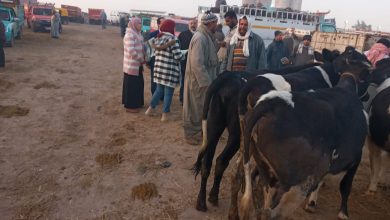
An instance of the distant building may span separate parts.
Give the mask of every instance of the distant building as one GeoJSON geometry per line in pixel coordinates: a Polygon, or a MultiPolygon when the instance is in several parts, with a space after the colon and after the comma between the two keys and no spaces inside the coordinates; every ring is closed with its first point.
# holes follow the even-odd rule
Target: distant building
{"type": "Polygon", "coordinates": [[[302,0],[275,0],[275,7],[278,8],[291,8],[292,10],[296,10],[300,11],[302,7],[302,0]]]}

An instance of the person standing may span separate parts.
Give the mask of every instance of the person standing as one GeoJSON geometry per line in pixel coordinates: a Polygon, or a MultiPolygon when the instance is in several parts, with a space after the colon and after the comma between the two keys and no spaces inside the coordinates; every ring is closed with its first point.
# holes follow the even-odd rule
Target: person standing
{"type": "Polygon", "coordinates": [[[280,31],[275,31],[275,34],[274,32],[275,37],[272,43],[268,46],[267,51],[267,68],[273,70],[281,69],[282,68],[290,64],[289,56],[289,52],[287,46],[284,44],[283,39],[283,33],[280,31]]]}
{"type": "MultiPolygon", "coordinates": [[[[197,19],[195,18],[191,20],[190,20],[188,25],[189,29],[185,31],[180,33],[178,37],[180,45],[180,49],[183,50],[188,50],[190,42],[193,36],[196,31],[198,24],[197,19]]],[[[183,103],[184,83],[185,74],[187,58],[187,55],[185,55],[184,59],[180,62],[181,70],[180,92],[179,99],[181,103],[183,103]]]]}
{"type": "Polygon", "coordinates": [[[4,47],[6,40],[5,31],[5,27],[2,21],[0,19],[0,68],[4,68],[5,66],[5,58],[4,47]]]}
{"type": "Polygon", "coordinates": [[[243,16],[239,21],[239,25],[238,30],[232,37],[228,47],[227,53],[227,57],[224,61],[221,66],[221,72],[226,70],[231,71],[239,71],[258,70],[266,68],[266,59],[265,46],[263,41],[261,37],[251,31],[250,24],[246,16],[243,16]]]}
{"type": "Polygon", "coordinates": [[[304,65],[309,63],[313,63],[315,58],[314,55],[314,48],[310,45],[311,43],[311,39],[312,39],[311,35],[305,35],[303,38],[302,42],[294,49],[293,59],[292,61],[295,66],[297,66],[304,65]]]}
{"type": "Polygon", "coordinates": [[[145,114],[150,116],[154,114],[155,108],[162,97],[163,97],[163,111],[161,119],[161,122],[168,121],[170,111],[170,107],[174,91],[174,88],[180,84],[180,60],[182,59],[183,55],[180,49],[179,42],[175,35],[175,21],[168,19],[161,24],[160,33],[155,40],[155,44],[158,46],[170,45],[168,44],[173,40],[175,40],[175,44],[164,49],[155,51],[154,77],[154,81],[157,85],[151,101],[150,106],[145,113],[145,114]]]}
{"type": "Polygon", "coordinates": [[[124,13],[121,13],[120,16],[119,20],[120,30],[121,38],[123,38],[126,32],[126,28],[129,21],[129,15],[124,13]]]}
{"type": "Polygon", "coordinates": [[[224,15],[225,23],[229,28],[228,32],[226,33],[224,41],[220,42],[218,42],[218,48],[219,46],[218,53],[218,58],[220,62],[224,61],[226,59],[227,55],[227,48],[230,43],[230,40],[231,38],[235,33],[237,29],[237,26],[238,22],[236,13],[232,10],[228,10],[224,15]]]}
{"type": "Polygon", "coordinates": [[[60,24],[61,20],[60,15],[57,11],[54,11],[54,13],[51,17],[51,37],[54,38],[58,39],[59,37],[59,32],[60,24]]]}
{"type": "Polygon", "coordinates": [[[210,12],[206,12],[201,19],[201,23],[196,32],[191,40],[188,51],[187,64],[185,76],[184,91],[183,116],[183,123],[185,140],[188,144],[197,145],[201,143],[201,129],[202,115],[204,100],[208,87],[217,76],[218,70],[218,60],[216,48],[216,43],[214,38],[214,34],[216,30],[218,20],[217,16],[210,12]]]}
{"type": "Polygon", "coordinates": [[[283,41],[287,48],[289,52],[289,57],[293,57],[294,55],[294,49],[299,45],[300,41],[295,33],[295,28],[291,28],[291,32],[287,31],[285,33],[285,37],[284,35],[283,41]]]}
{"type": "Polygon", "coordinates": [[[123,40],[124,44],[124,51],[123,68],[124,76],[123,81],[122,102],[127,112],[134,113],[138,113],[140,108],[144,106],[144,89],[143,68],[144,58],[145,56],[143,42],[143,38],[141,34],[142,25],[141,23],[141,19],[137,17],[133,17],[128,24],[128,28],[126,29],[126,33],[123,40]]]}
{"type": "MultiPolygon", "coordinates": [[[[155,56],[153,51],[152,54],[152,55],[148,64],[147,65],[150,69],[150,77],[151,85],[150,83],[151,94],[153,95],[155,91],[156,87],[156,83],[154,81],[154,68],[155,56]]],[[[152,32],[148,35],[148,40],[149,42],[154,40],[160,32],[160,26],[165,19],[163,17],[159,17],[157,20],[158,29],[152,32]]]]}
{"type": "Polygon", "coordinates": [[[100,14],[100,18],[102,27],[102,29],[106,29],[107,17],[107,16],[104,9],[103,9],[100,14]]]}

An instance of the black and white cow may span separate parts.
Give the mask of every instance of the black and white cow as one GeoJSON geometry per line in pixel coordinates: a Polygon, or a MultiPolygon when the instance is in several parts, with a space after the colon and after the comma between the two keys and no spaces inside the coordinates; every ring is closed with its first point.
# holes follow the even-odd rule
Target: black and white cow
{"type": "MultiPolygon", "coordinates": [[[[207,91],[204,103],[202,128],[203,132],[203,143],[196,162],[193,169],[196,177],[201,170],[202,177],[200,189],[196,205],[196,209],[200,211],[207,211],[206,198],[206,190],[207,180],[210,174],[211,169],[216,147],[225,128],[228,130],[228,138],[227,143],[223,151],[218,157],[216,161],[214,183],[209,195],[209,202],[217,206],[218,202],[219,189],[223,174],[233,156],[235,155],[239,148],[241,134],[240,129],[238,113],[238,102],[240,90],[245,84],[256,76],[271,72],[270,70],[264,70],[252,72],[226,72],[218,76],[218,78],[212,82],[207,91]]],[[[314,63],[301,66],[285,68],[277,71],[271,71],[280,75],[299,71],[308,68],[319,65],[314,63]]]]}
{"type": "Polygon", "coordinates": [[[363,94],[367,89],[370,76],[369,69],[370,65],[365,56],[349,47],[335,60],[342,76],[334,88],[321,89],[314,91],[300,92],[272,91],[260,97],[253,111],[247,114],[245,121],[244,142],[244,149],[245,191],[240,206],[240,214],[244,219],[248,218],[252,197],[252,186],[249,167],[250,149],[254,157],[261,176],[265,176],[264,212],[268,213],[270,217],[286,217],[301,204],[308,195],[316,189],[326,175],[346,172],[340,184],[340,191],[342,200],[338,217],[342,219],[348,218],[347,202],[351,189],[354,176],[361,160],[362,150],[367,133],[367,119],[361,102],[357,94],[363,94]],[[251,140],[254,144],[250,145],[251,140]]]}
{"type": "Polygon", "coordinates": [[[371,194],[377,191],[379,172],[382,166],[381,155],[382,151],[390,152],[390,59],[384,59],[376,63],[376,68],[372,74],[372,82],[377,85],[377,94],[371,104],[369,115],[369,134],[367,138],[367,143],[369,150],[371,170],[371,177],[368,192],[371,194]]]}

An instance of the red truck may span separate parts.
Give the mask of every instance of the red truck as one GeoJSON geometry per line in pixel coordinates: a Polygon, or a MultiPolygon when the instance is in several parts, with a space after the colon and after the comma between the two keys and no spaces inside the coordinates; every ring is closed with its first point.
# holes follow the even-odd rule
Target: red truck
{"type": "Polygon", "coordinates": [[[81,8],[75,6],[65,5],[62,4],[61,7],[67,9],[68,13],[68,17],[70,22],[84,23],[84,19],[83,17],[81,8]]]}
{"type": "Polygon", "coordinates": [[[54,13],[54,4],[44,3],[45,4],[39,3],[36,4],[28,5],[28,10],[26,16],[28,28],[33,28],[31,29],[35,32],[42,30],[40,31],[50,30],[51,26],[51,17],[54,13]]]}
{"type": "Polygon", "coordinates": [[[97,9],[89,8],[88,11],[89,23],[92,24],[99,24],[97,25],[101,24],[101,21],[100,16],[103,10],[104,9],[97,9]]]}

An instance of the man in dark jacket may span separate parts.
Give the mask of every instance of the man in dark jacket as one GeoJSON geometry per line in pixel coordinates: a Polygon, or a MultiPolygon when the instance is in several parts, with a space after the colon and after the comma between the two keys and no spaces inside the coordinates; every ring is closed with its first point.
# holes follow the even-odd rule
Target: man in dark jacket
{"type": "Polygon", "coordinates": [[[275,38],[273,42],[268,46],[267,51],[267,68],[270,69],[275,70],[280,69],[290,64],[289,56],[289,52],[287,46],[284,44],[283,39],[283,33],[280,31],[275,31],[275,38]]]}
{"type": "MultiPolygon", "coordinates": [[[[180,49],[183,50],[188,50],[190,42],[194,33],[195,33],[197,27],[198,25],[196,17],[195,19],[190,20],[188,26],[189,24],[189,29],[185,31],[180,33],[178,37],[180,44],[180,49]]],[[[185,55],[185,59],[181,61],[181,75],[180,90],[180,94],[179,98],[181,103],[183,103],[184,82],[187,59],[187,55],[185,55]]]]}
{"type": "Polygon", "coordinates": [[[5,56],[3,47],[4,47],[6,39],[5,34],[5,27],[2,21],[0,19],[0,68],[5,67],[5,56]]]}

